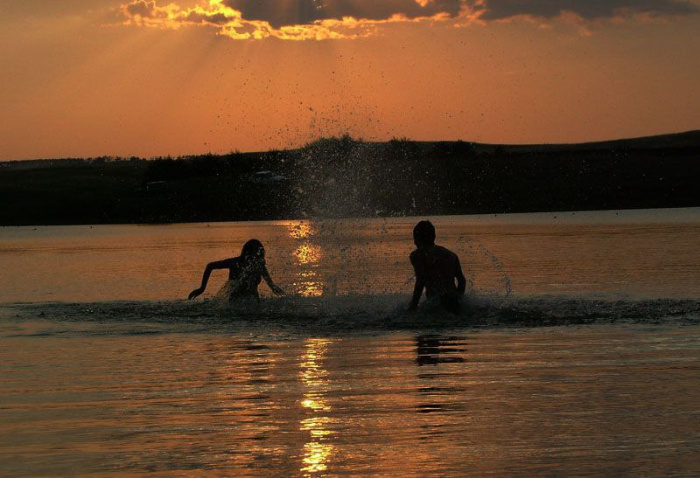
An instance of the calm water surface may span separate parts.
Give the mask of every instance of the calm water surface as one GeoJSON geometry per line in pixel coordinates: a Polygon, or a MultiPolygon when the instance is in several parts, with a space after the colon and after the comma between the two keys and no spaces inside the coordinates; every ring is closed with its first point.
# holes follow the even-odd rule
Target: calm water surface
{"type": "Polygon", "coordinates": [[[700,210],[435,218],[439,241],[459,254],[472,287],[468,311],[456,319],[425,307],[415,318],[401,315],[411,292],[410,233],[415,219],[138,226],[1,228],[0,240],[0,475],[7,476],[282,476],[392,475],[399,476],[572,476],[698,476],[700,466],[700,210]],[[226,307],[214,298],[226,276],[214,274],[207,300],[190,304],[181,299],[198,284],[205,262],[235,255],[249,237],[259,237],[267,246],[269,270],[290,295],[255,306],[226,307]]]}

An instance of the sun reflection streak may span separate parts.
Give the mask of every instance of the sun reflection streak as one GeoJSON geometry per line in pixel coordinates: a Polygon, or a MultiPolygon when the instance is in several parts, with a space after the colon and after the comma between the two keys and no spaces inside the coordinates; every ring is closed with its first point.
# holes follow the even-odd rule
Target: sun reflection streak
{"type": "Polygon", "coordinates": [[[311,240],[317,232],[312,224],[304,222],[292,223],[287,225],[289,237],[301,241],[293,253],[294,258],[296,259],[299,272],[299,282],[295,284],[298,287],[297,292],[304,297],[321,297],[324,293],[325,285],[319,274],[316,270],[319,266],[324,254],[321,246],[311,241],[311,240]]]}
{"type": "Polygon", "coordinates": [[[332,409],[326,398],[327,389],[329,384],[327,371],[322,364],[327,349],[331,341],[326,339],[309,339],[305,345],[306,350],[301,359],[299,377],[305,388],[305,393],[299,405],[311,415],[301,421],[300,426],[301,430],[309,433],[310,439],[304,446],[301,471],[306,476],[312,476],[317,473],[326,471],[331,457],[336,447],[327,442],[334,433],[328,428],[332,420],[327,415],[332,409]]]}
{"type": "Polygon", "coordinates": [[[324,293],[324,283],[317,280],[318,277],[315,271],[306,271],[299,274],[302,280],[297,284],[299,287],[298,293],[303,297],[321,297],[324,293]]]}
{"type": "Polygon", "coordinates": [[[288,232],[290,237],[296,239],[305,239],[311,237],[315,232],[313,227],[310,223],[302,222],[297,223],[291,223],[287,225],[288,232]]]}
{"type": "Polygon", "coordinates": [[[308,243],[304,243],[297,248],[295,252],[295,256],[302,265],[311,264],[315,264],[319,262],[322,257],[322,250],[320,246],[313,244],[308,243]]]}

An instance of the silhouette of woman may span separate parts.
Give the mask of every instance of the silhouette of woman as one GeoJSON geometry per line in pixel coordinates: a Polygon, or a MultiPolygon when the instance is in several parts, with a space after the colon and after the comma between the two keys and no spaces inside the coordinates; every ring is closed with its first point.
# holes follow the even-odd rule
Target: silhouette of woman
{"type": "Polygon", "coordinates": [[[201,286],[189,293],[188,300],[194,299],[205,291],[211,272],[218,269],[229,269],[229,281],[226,287],[229,296],[229,300],[259,298],[258,286],[263,278],[274,293],[278,295],[283,295],[284,291],[274,283],[267,269],[265,259],[265,249],[261,242],[255,239],[250,239],[243,247],[240,256],[224,260],[209,263],[206,267],[202,279],[201,286]]]}

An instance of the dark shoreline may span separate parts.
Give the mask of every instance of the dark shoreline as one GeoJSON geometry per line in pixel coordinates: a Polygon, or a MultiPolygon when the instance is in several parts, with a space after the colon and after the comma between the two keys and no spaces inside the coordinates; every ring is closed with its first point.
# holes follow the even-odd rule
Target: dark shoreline
{"type": "Polygon", "coordinates": [[[146,160],[139,158],[104,158],[0,162],[0,225],[146,224],[294,219],[309,217],[360,217],[492,214],[565,211],[700,207],[700,131],[679,134],[575,145],[487,145],[463,142],[415,142],[397,139],[386,143],[367,143],[346,137],[322,139],[296,150],[210,155],[146,160]]]}

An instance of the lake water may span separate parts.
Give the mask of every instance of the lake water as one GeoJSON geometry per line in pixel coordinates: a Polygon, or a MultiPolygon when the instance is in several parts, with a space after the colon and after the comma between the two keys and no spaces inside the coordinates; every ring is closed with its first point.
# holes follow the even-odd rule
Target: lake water
{"type": "Polygon", "coordinates": [[[416,315],[404,316],[414,279],[407,255],[412,251],[411,229],[419,218],[174,225],[0,228],[0,476],[127,476],[151,473],[155,476],[514,476],[698,476],[700,472],[700,208],[689,209],[434,218],[439,242],[459,254],[470,284],[464,313],[456,318],[425,304],[416,315]],[[261,304],[225,304],[216,297],[226,275],[215,271],[204,299],[189,303],[183,299],[198,285],[207,262],[237,255],[243,243],[254,236],[266,245],[269,271],[288,296],[273,299],[263,284],[261,304]]]}

